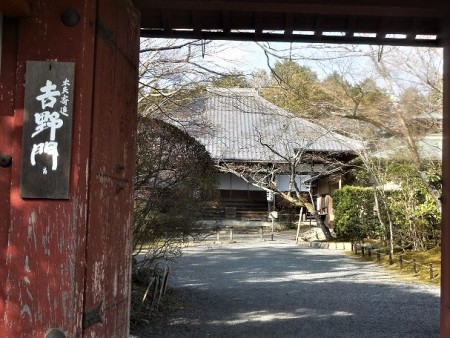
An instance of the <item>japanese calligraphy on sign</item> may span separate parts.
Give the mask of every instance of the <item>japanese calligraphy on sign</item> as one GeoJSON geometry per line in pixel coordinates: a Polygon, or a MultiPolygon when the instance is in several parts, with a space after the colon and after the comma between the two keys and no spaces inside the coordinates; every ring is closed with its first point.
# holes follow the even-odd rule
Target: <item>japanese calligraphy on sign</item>
{"type": "Polygon", "coordinates": [[[23,129],[22,148],[21,197],[28,198],[68,199],[69,195],[72,130],[74,78],[75,64],[70,62],[50,62],[28,61],[26,72],[24,123],[23,129]]]}

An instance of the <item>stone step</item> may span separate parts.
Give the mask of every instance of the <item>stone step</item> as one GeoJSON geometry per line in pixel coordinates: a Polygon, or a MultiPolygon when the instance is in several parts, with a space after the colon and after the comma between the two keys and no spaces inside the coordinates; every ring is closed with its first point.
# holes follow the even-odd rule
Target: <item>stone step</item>
{"type": "Polygon", "coordinates": [[[311,241],[310,243],[310,247],[312,248],[321,249],[342,250],[351,251],[352,247],[351,242],[331,242],[315,241],[311,241]]]}

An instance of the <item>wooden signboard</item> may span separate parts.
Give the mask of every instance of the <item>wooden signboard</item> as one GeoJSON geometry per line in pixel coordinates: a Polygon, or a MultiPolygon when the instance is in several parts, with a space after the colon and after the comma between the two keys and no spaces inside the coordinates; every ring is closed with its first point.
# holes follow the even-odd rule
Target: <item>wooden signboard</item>
{"type": "Polygon", "coordinates": [[[27,61],[26,73],[23,136],[22,141],[21,198],[65,199],[69,198],[70,171],[72,138],[73,97],[75,64],[71,62],[53,62],[27,61]]]}

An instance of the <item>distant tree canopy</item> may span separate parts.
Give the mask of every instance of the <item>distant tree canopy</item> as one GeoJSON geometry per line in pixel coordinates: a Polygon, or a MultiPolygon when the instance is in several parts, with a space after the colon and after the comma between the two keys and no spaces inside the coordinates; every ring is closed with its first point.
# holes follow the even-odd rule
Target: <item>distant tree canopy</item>
{"type": "Polygon", "coordinates": [[[154,254],[154,258],[158,258],[163,255],[172,254],[183,237],[191,235],[196,231],[196,225],[202,213],[202,207],[216,197],[217,185],[214,165],[206,149],[194,139],[184,132],[173,126],[159,120],[140,116],[138,125],[137,142],[138,151],[135,190],[135,196],[134,247],[135,251],[144,245],[150,247],[154,254]]]}
{"type": "Polygon", "coordinates": [[[293,61],[289,60],[276,61],[271,73],[271,82],[270,87],[262,89],[261,93],[267,100],[284,109],[300,116],[307,117],[314,113],[316,104],[323,99],[324,95],[320,82],[317,76],[312,70],[293,61]]]}
{"type": "Polygon", "coordinates": [[[232,72],[232,73],[215,77],[212,81],[212,86],[216,87],[227,88],[249,88],[250,84],[243,73],[241,72],[232,72]]]}

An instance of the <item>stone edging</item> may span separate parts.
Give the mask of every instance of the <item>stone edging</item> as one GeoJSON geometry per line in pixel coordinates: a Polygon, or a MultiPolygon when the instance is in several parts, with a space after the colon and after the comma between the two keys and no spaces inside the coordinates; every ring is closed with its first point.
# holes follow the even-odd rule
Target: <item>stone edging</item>
{"type": "Polygon", "coordinates": [[[327,242],[317,241],[313,241],[308,244],[312,248],[324,249],[339,250],[344,250],[351,251],[352,247],[351,242],[327,242]]]}

